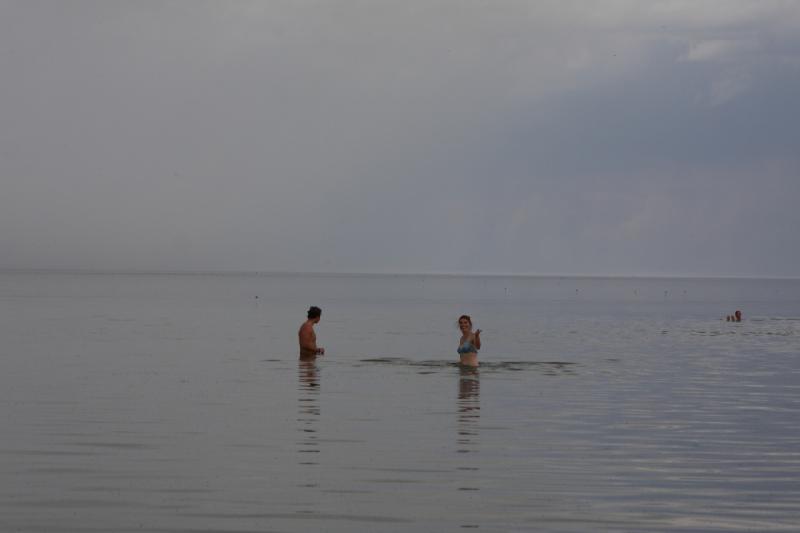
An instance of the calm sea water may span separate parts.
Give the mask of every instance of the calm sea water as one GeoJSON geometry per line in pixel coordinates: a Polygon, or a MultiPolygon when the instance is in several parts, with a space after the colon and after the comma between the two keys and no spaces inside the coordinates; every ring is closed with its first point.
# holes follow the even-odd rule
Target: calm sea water
{"type": "Polygon", "coordinates": [[[458,531],[797,531],[800,523],[800,280],[624,279],[387,276],[8,274],[0,274],[0,532],[73,532],[458,531]],[[473,373],[456,367],[457,316],[467,312],[483,332],[482,368],[473,373]],[[311,364],[297,361],[296,332],[310,304],[324,309],[317,338],[328,354],[311,364]],[[721,317],[741,308],[746,321],[727,324],[721,317]]]}

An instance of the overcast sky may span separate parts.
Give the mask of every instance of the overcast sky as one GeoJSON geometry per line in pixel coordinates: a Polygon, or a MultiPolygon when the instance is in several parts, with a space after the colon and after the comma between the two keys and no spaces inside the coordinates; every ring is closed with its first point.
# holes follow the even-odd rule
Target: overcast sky
{"type": "Polygon", "coordinates": [[[0,0],[0,268],[72,268],[124,270],[198,270],[800,276],[800,0],[746,0],[448,1],[414,0],[201,2],[0,0]]]}

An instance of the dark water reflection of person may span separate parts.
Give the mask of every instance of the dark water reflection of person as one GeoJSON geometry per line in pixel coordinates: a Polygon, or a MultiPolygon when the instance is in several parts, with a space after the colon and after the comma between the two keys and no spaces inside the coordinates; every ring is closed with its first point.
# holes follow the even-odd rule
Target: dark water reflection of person
{"type": "Polygon", "coordinates": [[[478,429],[480,414],[480,389],[479,372],[477,368],[472,368],[461,366],[460,371],[458,402],[458,453],[470,453],[474,451],[477,443],[478,429]]]}
{"type": "MultiPolygon", "coordinates": [[[[457,489],[464,494],[472,494],[477,497],[476,492],[480,490],[477,485],[479,468],[476,459],[472,454],[478,451],[478,445],[480,414],[480,385],[478,368],[474,367],[461,366],[460,371],[457,406],[457,451],[461,459],[457,467],[458,471],[465,472],[465,476],[457,489]]],[[[476,524],[463,524],[462,527],[469,528],[480,527],[476,524]]]]}
{"type": "Polygon", "coordinates": [[[298,430],[300,434],[297,441],[300,465],[318,465],[318,459],[316,455],[320,452],[318,434],[318,423],[320,416],[320,384],[318,368],[315,358],[307,359],[301,358],[298,363],[298,430]]]}

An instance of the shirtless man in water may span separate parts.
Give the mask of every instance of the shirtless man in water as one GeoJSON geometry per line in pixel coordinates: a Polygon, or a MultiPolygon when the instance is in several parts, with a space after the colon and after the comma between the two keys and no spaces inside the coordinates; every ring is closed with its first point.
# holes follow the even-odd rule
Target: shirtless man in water
{"type": "Polygon", "coordinates": [[[323,347],[318,347],[316,343],[316,335],[313,326],[319,322],[321,317],[321,308],[313,306],[308,309],[307,320],[301,326],[298,332],[300,355],[300,359],[313,359],[318,355],[324,355],[325,351],[323,347]]]}

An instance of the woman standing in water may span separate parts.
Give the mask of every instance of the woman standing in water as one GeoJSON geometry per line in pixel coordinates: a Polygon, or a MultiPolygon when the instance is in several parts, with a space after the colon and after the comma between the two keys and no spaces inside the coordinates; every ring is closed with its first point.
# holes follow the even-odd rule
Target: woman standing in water
{"type": "Polygon", "coordinates": [[[457,350],[460,357],[460,363],[465,366],[474,367],[478,366],[477,352],[481,348],[480,329],[473,332],[471,318],[467,315],[462,315],[458,321],[459,328],[462,334],[459,345],[457,350]]]}

